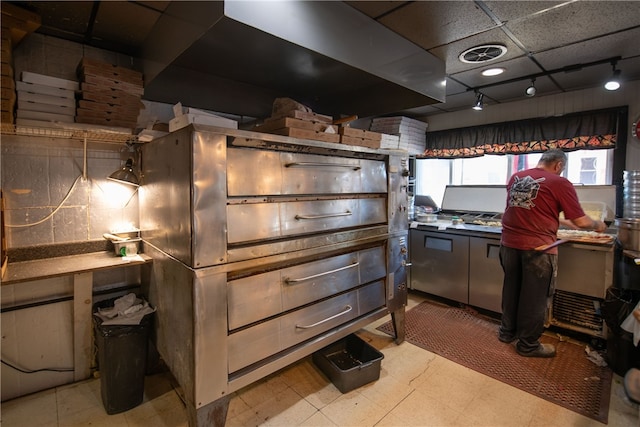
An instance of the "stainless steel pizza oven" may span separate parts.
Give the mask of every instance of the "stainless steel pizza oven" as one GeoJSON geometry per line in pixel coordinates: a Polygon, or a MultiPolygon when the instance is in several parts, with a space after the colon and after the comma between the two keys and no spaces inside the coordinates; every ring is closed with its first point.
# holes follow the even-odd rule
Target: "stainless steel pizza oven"
{"type": "Polygon", "coordinates": [[[407,156],[403,151],[382,151],[237,130],[191,126],[144,145],[142,154],[141,225],[145,251],[153,256],[153,273],[149,279],[149,300],[158,307],[155,334],[156,346],[185,392],[191,425],[209,425],[212,418],[222,425],[229,394],[353,332],[377,318],[392,313],[398,342],[404,340],[403,319],[406,300],[407,209],[407,156]]]}

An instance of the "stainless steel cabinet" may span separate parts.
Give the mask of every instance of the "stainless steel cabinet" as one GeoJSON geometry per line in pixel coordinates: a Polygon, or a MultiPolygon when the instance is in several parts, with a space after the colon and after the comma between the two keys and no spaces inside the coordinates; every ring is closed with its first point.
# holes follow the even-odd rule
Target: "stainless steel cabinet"
{"type": "Polygon", "coordinates": [[[473,306],[501,313],[501,302],[503,278],[503,272],[499,259],[500,239],[494,239],[474,237],[470,237],[469,254],[469,304],[473,306]]]}
{"type": "Polygon", "coordinates": [[[503,274],[499,259],[499,239],[470,236],[445,232],[432,232],[414,229],[410,232],[411,276],[411,288],[466,304],[500,313],[503,274]]]}
{"type": "Polygon", "coordinates": [[[456,301],[468,303],[469,250],[469,237],[467,236],[436,232],[431,232],[414,229],[410,231],[411,274],[411,288],[456,301]]]}

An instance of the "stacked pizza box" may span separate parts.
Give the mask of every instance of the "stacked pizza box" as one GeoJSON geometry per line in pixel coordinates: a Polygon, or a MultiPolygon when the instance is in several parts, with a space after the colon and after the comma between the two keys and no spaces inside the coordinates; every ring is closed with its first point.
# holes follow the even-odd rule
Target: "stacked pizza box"
{"type": "Polygon", "coordinates": [[[422,154],[426,147],[426,131],[428,124],[422,121],[402,116],[396,117],[388,117],[376,118],[372,120],[371,126],[370,130],[387,134],[399,136],[399,143],[398,148],[406,151],[410,154],[422,154]]]}
{"type": "Polygon", "coordinates": [[[340,142],[340,137],[337,126],[333,124],[333,117],[316,113],[309,108],[295,101],[288,98],[279,98],[274,101],[271,117],[264,120],[264,123],[253,128],[254,131],[281,135],[305,139],[336,143],[340,142]]]}
{"type": "Polygon", "coordinates": [[[2,24],[1,33],[1,52],[0,56],[1,62],[1,106],[0,122],[13,125],[15,122],[15,109],[17,98],[16,94],[15,75],[13,65],[13,49],[17,45],[28,35],[32,33],[40,27],[41,23],[40,15],[8,2],[2,2],[1,13],[1,20],[2,24]]]}
{"type": "Polygon", "coordinates": [[[377,149],[381,148],[382,135],[383,134],[366,130],[354,128],[347,126],[342,126],[338,129],[341,136],[340,142],[344,144],[367,147],[377,149]]]}
{"type": "Polygon", "coordinates": [[[14,114],[16,99],[14,76],[12,62],[12,47],[11,34],[8,28],[2,27],[1,34],[1,52],[0,56],[1,62],[1,122],[14,124],[14,114]]]}
{"type": "Polygon", "coordinates": [[[398,135],[394,135],[382,133],[381,135],[380,148],[383,149],[400,149],[400,138],[398,135]]]}
{"type": "Polygon", "coordinates": [[[80,93],[77,105],[76,122],[132,129],[137,128],[137,121],[140,109],[145,107],[141,101],[144,91],[142,73],[120,66],[84,57],[78,66],[78,73],[80,80],[80,93]]]}
{"type": "Polygon", "coordinates": [[[18,106],[16,124],[28,126],[40,125],[44,126],[48,123],[52,122],[73,123],[75,114],[75,94],[79,87],[78,82],[31,72],[23,71],[21,75],[21,80],[16,82],[18,106]]]}
{"type": "Polygon", "coordinates": [[[332,117],[310,112],[296,110],[292,110],[283,117],[272,117],[265,119],[264,123],[254,128],[254,131],[281,135],[305,139],[336,143],[340,142],[340,136],[337,132],[337,126],[332,124],[333,120],[332,117]]]}

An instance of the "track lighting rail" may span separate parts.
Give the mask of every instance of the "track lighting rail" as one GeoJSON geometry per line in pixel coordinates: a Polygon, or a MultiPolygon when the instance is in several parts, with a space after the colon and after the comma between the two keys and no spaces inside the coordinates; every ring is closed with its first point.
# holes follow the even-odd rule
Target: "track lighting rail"
{"type": "Polygon", "coordinates": [[[512,83],[521,81],[530,80],[540,77],[547,76],[564,72],[570,72],[593,66],[609,63],[614,65],[623,58],[619,56],[609,58],[592,62],[575,64],[564,67],[523,76],[501,81],[468,88],[465,90],[477,92],[483,89],[512,83]]]}

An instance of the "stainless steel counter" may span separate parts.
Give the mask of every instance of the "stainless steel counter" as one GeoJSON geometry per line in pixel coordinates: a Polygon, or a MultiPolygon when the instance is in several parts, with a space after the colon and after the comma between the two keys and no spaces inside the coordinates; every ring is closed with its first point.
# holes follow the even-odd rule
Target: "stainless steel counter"
{"type": "Polygon", "coordinates": [[[150,257],[144,254],[139,254],[135,257],[120,257],[111,252],[96,252],[91,253],[42,259],[18,262],[9,262],[5,275],[2,279],[2,286],[23,282],[38,280],[73,274],[79,274],[107,269],[120,267],[146,264],[152,261],[150,257]]]}
{"type": "MultiPolygon", "coordinates": [[[[501,227],[467,224],[453,225],[450,220],[439,220],[433,223],[411,223],[410,236],[411,288],[477,307],[500,313],[503,273],[499,261],[499,251],[501,227]]],[[[547,317],[548,324],[602,338],[606,338],[606,329],[599,313],[600,302],[606,298],[606,289],[613,285],[614,244],[568,242],[558,247],[558,272],[555,295],[547,317]]]]}
{"type": "Polygon", "coordinates": [[[29,301],[29,303],[48,304],[62,297],[57,293],[48,295],[46,290],[48,283],[43,280],[64,276],[69,276],[73,286],[72,295],[64,295],[64,298],[73,300],[72,324],[73,332],[73,381],[79,381],[89,378],[94,354],[92,329],[93,325],[92,318],[94,273],[99,271],[118,268],[139,266],[152,263],[152,259],[147,255],[143,254],[133,257],[126,258],[117,256],[112,252],[104,251],[18,262],[9,262],[5,276],[2,281],[3,303],[2,312],[20,310],[31,307],[17,302],[9,296],[19,293],[14,289],[34,283],[40,283],[44,289],[38,301],[29,301]]]}

